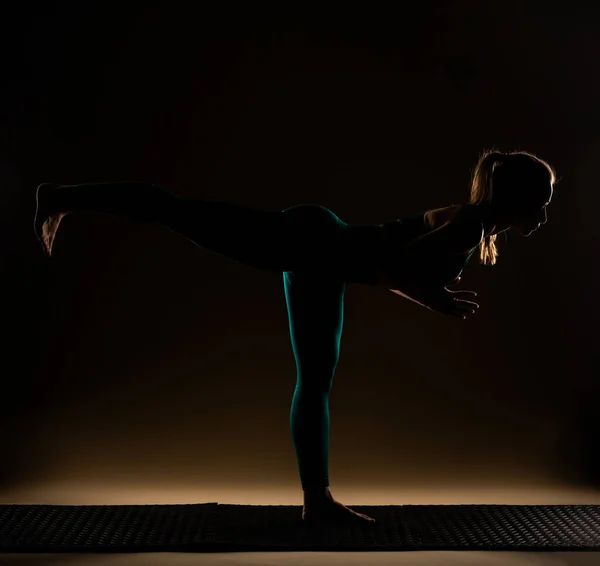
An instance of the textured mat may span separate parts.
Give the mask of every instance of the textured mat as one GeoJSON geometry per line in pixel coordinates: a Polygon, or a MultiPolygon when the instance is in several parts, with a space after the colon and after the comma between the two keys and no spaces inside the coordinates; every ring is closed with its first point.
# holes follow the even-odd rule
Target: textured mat
{"type": "Polygon", "coordinates": [[[332,551],[423,550],[474,550],[549,551],[600,550],[600,505],[559,505],[537,506],[493,505],[351,506],[354,510],[373,516],[378,522],[373,525],[344,527],[340,526],[309,528],[301,522],[301,506],[256,506],[207,504],[175,505],[64,506],[48,505],[0,505],[0,552],[123,552],[180,551],[205,552],[328,550],[332,551]]]}

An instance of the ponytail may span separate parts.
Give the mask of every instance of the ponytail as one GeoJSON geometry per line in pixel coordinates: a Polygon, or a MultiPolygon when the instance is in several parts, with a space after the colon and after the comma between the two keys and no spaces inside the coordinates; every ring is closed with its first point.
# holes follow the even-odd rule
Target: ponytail
{"type": "MultiPolygon", "coordinates": [[[[471,183],[470,198],[469,202],[472,204],[490,204],[493,196],[493,173],[497,166],[507,159],[508,155],[502,153],[494,150],[485,151],[479,159],[474,169],[471,183]]],[[[480,263],[485,264],[493,265],[497,262],[498,252],[496,242],[497,235],[489,235],[484,237],[479,245],[480,263]]]]}

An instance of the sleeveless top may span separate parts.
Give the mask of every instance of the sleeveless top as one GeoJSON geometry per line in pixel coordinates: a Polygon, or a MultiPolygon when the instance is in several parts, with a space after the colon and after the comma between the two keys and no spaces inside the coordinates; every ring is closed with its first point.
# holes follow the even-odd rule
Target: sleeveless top
{"type": "Polygon", "coordinates": [[[383,267],[392,275],[408,271],[412,280],[427,286],[446,286],[462,273],[477,248],[472,249],[469,253],[449,254],[441,254],[437,257],[429,255],[425,257],[403,253],[403,248],[413,240],[427,232],[424,226],[424,217],[425,211],[389,222],[380,226],[353,226],[343,223],[342,236],[343,242],[340,259],[344,268],[344,279],[349,282],[377,285],[377,269],[383,267]]]}

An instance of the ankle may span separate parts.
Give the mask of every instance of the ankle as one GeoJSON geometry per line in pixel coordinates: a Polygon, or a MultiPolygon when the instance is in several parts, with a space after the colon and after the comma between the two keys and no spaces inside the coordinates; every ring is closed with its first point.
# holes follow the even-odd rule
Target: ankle
{"type": "Polygon", "coordinates": [[[65,213],[65,203],[62,202],[63,198],[63,193],[59,190],[65,187],[69,187],[66,185],[52,184],[48,184],[42,196],[45,209],[46,209],[49,214],[65,213]]]}
{"type": "Polygon", "coordinates": [[[333,500],[330,489],[327,485],[327,487],[314,489],[307,489],[303,491],[304,499],[304,505],[308,505],[315,504],[325,501],[329,501],[333,500]]]}

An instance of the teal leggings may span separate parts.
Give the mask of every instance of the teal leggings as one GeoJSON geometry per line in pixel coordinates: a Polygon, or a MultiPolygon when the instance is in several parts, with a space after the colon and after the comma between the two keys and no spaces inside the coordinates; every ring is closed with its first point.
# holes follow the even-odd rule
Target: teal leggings
{"type": "Polygon", "coordinates": [[[90,211],[124,217],[134,221],[157,223],[186,238],[197,246],[217,254],[256,268],[282,272],[288,313],[290,334],[297,370],[297,381],[291,405],[290,426],[303,490],[320,489],[329,485],[328,465],[330,424],[329,395],[339,358],[344,312],[344,296],[346,281],[343,274],[351,254],[356,261],[356,253],[346,254],[341,243],[349,227],[328,209],[317,205],[299,205],[277,212],[263,211],[228,203],[195,199],[185,199],[159,186],[128,182],[76,184],[55,190],[53,207],[62,212],[90,211]]]}

